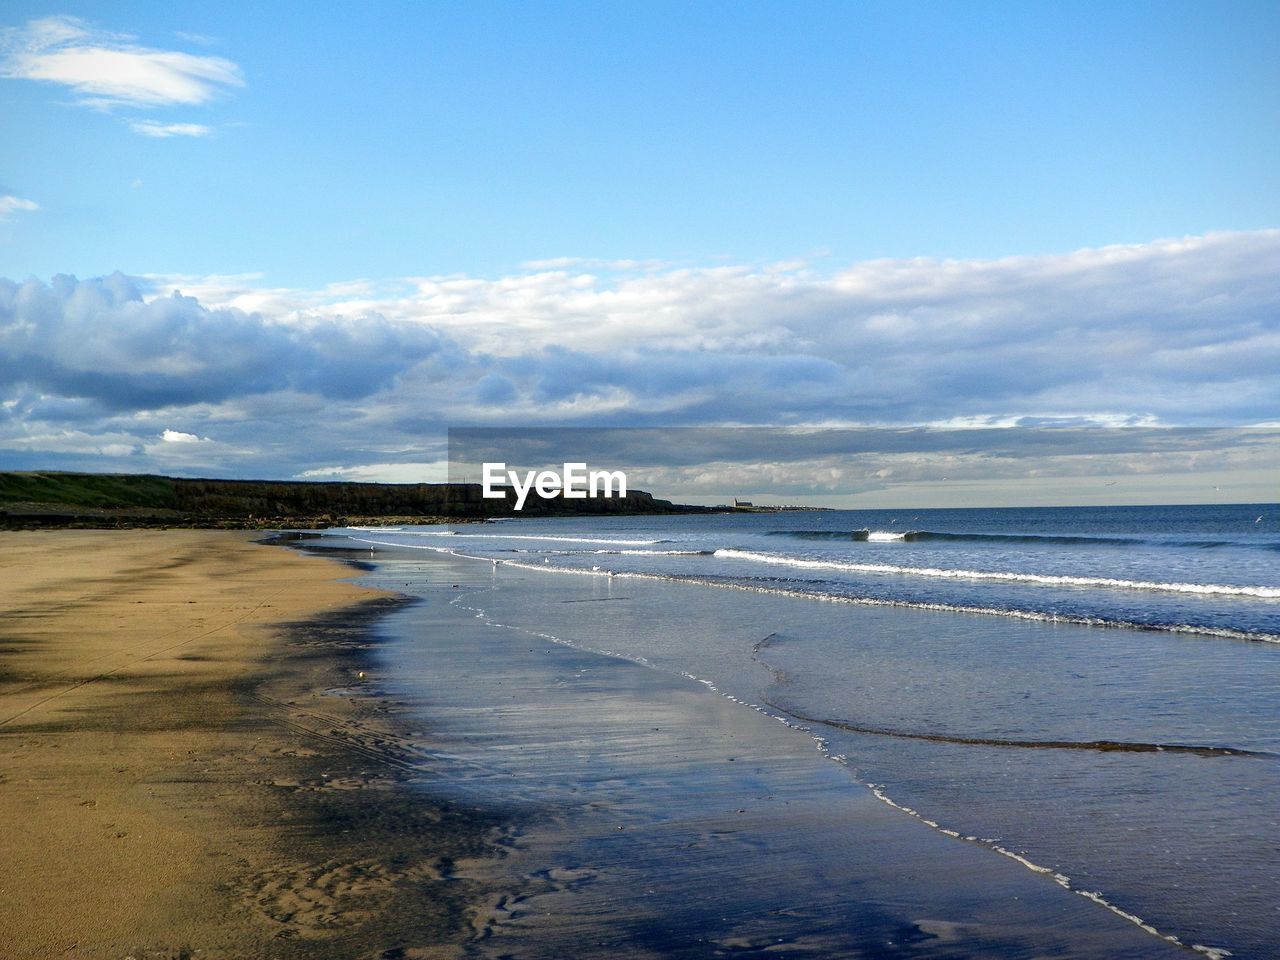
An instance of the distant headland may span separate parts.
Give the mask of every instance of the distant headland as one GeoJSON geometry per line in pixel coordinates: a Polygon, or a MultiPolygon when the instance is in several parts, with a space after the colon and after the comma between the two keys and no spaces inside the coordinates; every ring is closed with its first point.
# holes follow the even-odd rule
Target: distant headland
{"type": "Polygon", "coordinates": [[[463,522],[515,516],[642,515],[732,512],[733,508],[676,504],[636,489],[620,497],[591,497],[576,499],[530,495],[522,510],[516,514],[514,491],[504,499],[484,499],[479,483],[391,484],[355,482],[321,482],[182,478],[157,475],[25,471],[0,473],[0,528],[75,527],[144,527],[313,528],[359,524],[463,522]]]}

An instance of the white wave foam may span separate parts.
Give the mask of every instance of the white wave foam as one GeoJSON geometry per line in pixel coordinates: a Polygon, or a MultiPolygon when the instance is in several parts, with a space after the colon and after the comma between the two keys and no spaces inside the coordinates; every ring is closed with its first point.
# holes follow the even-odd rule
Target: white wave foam
{"type": "Polygon", "coordinates": [[[1212,960],[1223,960],[1234,955],[1231,951],[1224,948],[1211,947],[1198,944],[1194,944],[1191,949],[1195,951],[1203,954],[1212,960]]]}
{"type": "Polygon", "coordinates": [[[550,573],[683,583],[827,602],[866,606],[878,606],[1003,617],[1049,623],[1187,634],[1257,642],[1280,643],[1280,635],[1183,624],[1149,624],[1021,610],[880,598],[848,596],[714,580],[689,575],[668,575],[555,566],[525,562],[472,556],[455,549],[351,537],[353,541],[398,548],[425,550],[462,558],[506,565],[512,568],[550,573]]]}
{"type": "MultiPolygon", "coordinates": [[[[1036,863],[1024,855],[1009,849],[990,839],[964,835],[924,816],[920,812],[890,798],[882,785],[867,783],[868,787],[874,796],[887,805],[950,837],[977,844],[1015,861],[1032,872],[1047,876],[1063,888],[1088,899],[1118,916],[1134,924],[1150,935],[1180,946],[1186,945],[1177,936],[1163,932],[1137,915],[1122,909],[1108,900],[1099,892],[1080,889],[1073,886],[1071,877],[1036,863]]],[[[1220,948],[1207,948],[1195,945],[1194,950],[1210,952],[1217,957],[1230,957],[1231,953],[1220,948]]],[[[842,758],[828,755],[831,759],[843,762],[842,758]]]]}
{"type": "Polygon", "coordinates": [[[510,552],[521,554],[529,554],[543,556],[572,556],[595,555],[622,556],[691,556],[710,555],[711,551],[707,550],[685,550],[673,549],[669,550],[653,549],[605,549],[583,550],[540,548],[508,548],[510,552]]]}
{"type": "Polygon", "coordinates": [[[869,531],[866,538],[867,542],[900,542],[905,541],[907,534],[903,532],[883,531],[869,531]]]}
{"type": "Polygon", "coordinates": [[[350,537],[352,541],[374,545],[378,545],[396,548],[422,550],[458,556],[463,556],[449,547],[410,544],[394,541],[375,540],[366,538],[350,537]]]}
{"type": "Polygon", "coordinates": [[[593,544],[641,546],[659,544],[661,540],[610,539],[598,538],[584,538],[556,536],[502,534],[472,534],[453,531],[406,531],[406,535],[423,537],[430,536],[446,536],[471,539],[536,541],[593,544]]]}
{"type": "Polygon", "coordinates": [[[1207,636],[1255,642],[1280,643],[1280,635],[1185,624],[1151,624],[1014,609],[831,594],[795,589],[738,583],[695,576],[658,574],[556,566],[511,560],[505,562],[513,568],[572,575],[599,576],[689,584],[796,598],[805,600],[862,606],[889,607],[941,612],[994,616],[1048,623],[1207,636]]]}
{"type": "Polygon", "coordinates": [[[1037,574],[1033,573],[903,566],[877,563],[858,563],[800,558],[776,554],[723,548],[715,550],[715,556],[806,569],[826,569],[853,572],[892,574],[948,579],[986,580],[1051,585],[1103,587],[1118,589],[1172,592],[1188,594],[1280,598],[1280,587],[1141,581],[1101,577],[1037,574]]]}
{"type": "Polygon", "coordinates": [[[624,549],[616,551],[606,550],[593,551],[598,554],[621,555],[677,556],[691,556],[702,555],[705,551],[691,550],[656,550],[634,549],[624,549]]]}

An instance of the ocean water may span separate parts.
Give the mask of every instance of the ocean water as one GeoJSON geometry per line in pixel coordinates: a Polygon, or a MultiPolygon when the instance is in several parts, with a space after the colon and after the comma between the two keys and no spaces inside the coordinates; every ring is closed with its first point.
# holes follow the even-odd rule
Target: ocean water
{"type": "Polygon", "coordinates": [[[401,559],[396,576],[430,576],[430,566],[410,559],[445,555],[489,574],[453,602],[476,620],[705,685],[736,706],[787,721],[798,751],[818,751],[896,814],[1094,901],[1094,908],[1212,956],[1270,957],[1280,942],[1280,507],[1275,504],[1234,506],[822,512],[683,517],[516,520],[477,525],[332,531],[382,557],[401,559]]]}

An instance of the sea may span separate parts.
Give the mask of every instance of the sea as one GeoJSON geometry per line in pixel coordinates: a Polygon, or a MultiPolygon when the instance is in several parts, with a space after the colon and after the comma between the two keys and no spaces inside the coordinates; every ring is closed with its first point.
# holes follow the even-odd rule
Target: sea
{"type": "MultiPolygon", "coordinates": [[[[660,516],[518,519],[469,524],[327,530],[325,544],[368,552],[376,581],[410,594],[435,583],[454,615],[572,653],[579,677],[603,661],[717,697],[727,710],[778,721],[785,748],[838,772],[842,789],[868,797],[899,822],[1026,873],[1028,880],[1077,896],[1083,908],[1141,932],[1154,944],[1181,946],[1211,957],[1280,956],[1280,504],[816,511],[660,516]]],[[[485,677],[459,670],[444,691],[423,627],[395,661],[401,683],[434,683],[437,703],[469,683],[471,699],[496,696],[498,667],[485,677]]],[[[511,758],[511,788],[551,803],[582,787],[583,774],[542,759],[540,771],[511,758]]]]}

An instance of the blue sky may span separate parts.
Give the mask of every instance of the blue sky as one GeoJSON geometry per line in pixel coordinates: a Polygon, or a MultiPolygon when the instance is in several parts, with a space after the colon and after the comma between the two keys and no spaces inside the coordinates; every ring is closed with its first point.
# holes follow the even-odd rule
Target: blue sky
{"type": "Polygon", "coordinates": [[[1280,5],[1273,3],[329,4],[15,3],[0,14],[0,309],[0,463],[289,476],[329,469],[397,479],[438,462],[443,425],[471,423],[1002,425],[1053,420],[1120,426],[1245,426],[1278,421],[1280,215],[1280,5]],[[298,424],[321,414],[362,427],[299,446],[298,424]]]}
{"type": "Polygon", "coordinates": [[[59,84],[24,81],[3,84],[3,186],[42,208],[15,227],[0,253],[0,271],[7,276],[160,272],[195,274],[263,272],[272,284],[314,284],[354,278],[462,272],[493,276],[527,261],[564,256],[750,262],[827,254],[837,263],[877,257],[978,257],[1046,253],[1218,230],[1250,230],[1280,223],[1280,126],[1274,90],[1280,89],[1280,6],[1273,3],[1014,3],[657,4],[519,3],[447,4],[6,4],[5,26],[20,27],[32,18],[69,14],[104,32],[133,34],[139,46],[230,60],[244,85],[213,83],[208,103],[85,109],[59,84]],[[208,136],[153,139],[131,131],[128,120],[205,125],[208,136]]]}

